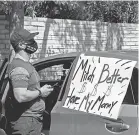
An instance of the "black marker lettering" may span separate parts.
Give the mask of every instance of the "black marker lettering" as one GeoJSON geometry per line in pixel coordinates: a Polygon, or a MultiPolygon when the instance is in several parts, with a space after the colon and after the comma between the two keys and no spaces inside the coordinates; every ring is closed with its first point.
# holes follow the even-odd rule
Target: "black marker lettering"
{"type": "Polygon", "coordinates": [[[87,113],[89,109],[93,101],[93,99],[90,103],[89,100],[90,94],[86,95],[88,96],[84,96],[83,101],[82,99],[81,103],[79,107],[79,111],[81,107],[85,100],[86,104],[85,102],[85,108],[84,108],[86,111],[87,113]],[[87,106],[88,104],[88,108],[87,106]]]}
{"type": "MultiPolygon", "coordinates": [[[[102,98],[99,96],[92,107],[91,110],[94,108],[97,103],[101,101],[101,103],[102,103],[105,97],[105,94],[102,98]]],[[[99,108],[98,109],[99,111],[99,108]]]]}
{"type": "Polygon", "coordinates": [[[98,83],[102,83],[105,82],[109,75],[109,71],[108,68],[109,70],[109,65],[108,64],[104,64],[100,77],[98,83]],[[103,81],[102,79],[101,81],[104,71],[107,75],[103,81]]]}
{"type": "Polygon", "coordinates": [[[109,113],[110,113],[112,109],[118,102],[117,100],[116,102],[112,102],[112,105],[109,111],[109,113]]]}
{"type": "Polygon", "coordinates": [[[80,64],[73,77],[72,79],[73,81],[78,72],[81,67],[82,71],[84,69],[85,70],[88,63],[88,60],[86,60],[85,64],[83,59],[80,64]]]}

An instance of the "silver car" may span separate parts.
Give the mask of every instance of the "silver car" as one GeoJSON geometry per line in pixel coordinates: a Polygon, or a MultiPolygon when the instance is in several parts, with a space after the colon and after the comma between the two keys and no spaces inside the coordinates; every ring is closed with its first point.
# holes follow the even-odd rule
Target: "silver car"
{"type": "Polygon", "coordinates": [[[45,58],[37,61],[33,63],[41,78],[41,86],[46,85],[44,84],[49,84],[54,86],[54,91],[45,99],[46,105],[46,109],[44,114],[44,118],[43,122],[44,126],[42,132],[47,135],[112,135],[116,134],[125,135],[137,135],[138,131],[138,68],[137,63],[133,70],[131,79],[128,87],[127,92],[122,103],[119,116],[116,120],[92,114],[87,113],[66,108],[63,107],[68,94],[72,76],[79,57],[81,53],[84,53],[85,55],[94,56],[123,59],[127,59],[131,60],[138,61],[138,53],[135,51],[113,51],[111,52],[88,52],[72,53],[56,55],[45,58]]]}

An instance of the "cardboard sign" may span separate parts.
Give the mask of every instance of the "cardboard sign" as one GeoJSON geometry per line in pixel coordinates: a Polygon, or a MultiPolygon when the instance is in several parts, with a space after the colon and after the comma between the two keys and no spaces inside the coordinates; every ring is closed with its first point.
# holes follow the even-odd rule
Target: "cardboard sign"
{"type": "Polygon", "coordinates": [[[120,107],[127,91],[128,86],[131,78],[133,67],[135,66],[136,62],[137,61],[126,60],[114,58],[101,57],[97,56],[85,56],[83,53],[79,58],[74,72],[70,86],[70,89],[66,100],[63,107],[76,110],[94,114],[103,116],[115,119],[117,119],[119,113],[120,107]]]}

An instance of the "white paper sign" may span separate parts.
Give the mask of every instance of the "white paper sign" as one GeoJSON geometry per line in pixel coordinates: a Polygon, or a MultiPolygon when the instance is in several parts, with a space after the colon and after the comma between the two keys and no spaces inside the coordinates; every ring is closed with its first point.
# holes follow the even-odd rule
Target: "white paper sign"
{"type": "Polygon", "coordinates": [[[117,119],[119,113],[120,107],[125,96],[131,77],[133,69],[136,63],[136,61],[126,60],[114,58],[101,57],[95,56],[85,56],[83,53],[79,58],[74,72],[70,86],[70,89],[66,100],[63,107],[76,110],[83,111],[85,112],[103,116],[115,119],[117,119]]]}

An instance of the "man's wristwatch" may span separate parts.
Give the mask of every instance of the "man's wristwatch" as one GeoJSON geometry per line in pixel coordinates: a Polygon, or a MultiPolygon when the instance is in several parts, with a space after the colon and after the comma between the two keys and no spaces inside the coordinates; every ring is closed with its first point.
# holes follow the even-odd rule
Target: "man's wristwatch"
{"type": "Polygon", "coordinates": [[[39,97],[43,96],[42,95],[41,90],[39,89],[35,89],[39,91],[39,97]]]}

